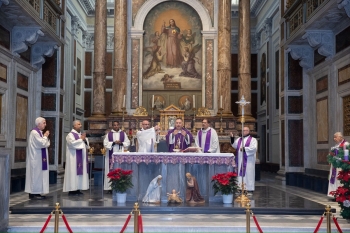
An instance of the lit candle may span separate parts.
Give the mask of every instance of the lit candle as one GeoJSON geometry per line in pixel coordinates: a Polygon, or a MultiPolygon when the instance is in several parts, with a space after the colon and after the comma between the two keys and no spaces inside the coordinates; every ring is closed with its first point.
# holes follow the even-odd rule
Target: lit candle
{"type": "Polygon", "coordinates": [[[123,99],[123,108],[125,108],[125,105],[126,101],[125,103],[126,99],[126,96],[124,94],[123,99]]]}
{"type": "Polygon", "coordinates": [[[220,108],[222,108],[222,94],[220,97],[220,108]]]}
{"type": "Polygon", "coordinates": [[[195,95],[193,95],[193,108],[195,108],[195,101],[196,103],[195,99],[195,95]]]}
{"type": "Polygon", "coordinates": [[[346,149],[345,151],[344,149],[344,160],[348,161],[349,152],[350,151],[346,149]]]}
{"type": "Polygon", "coordinates": [[[154,95],[152,95],[152,109],[154,106],[154,95]]]}

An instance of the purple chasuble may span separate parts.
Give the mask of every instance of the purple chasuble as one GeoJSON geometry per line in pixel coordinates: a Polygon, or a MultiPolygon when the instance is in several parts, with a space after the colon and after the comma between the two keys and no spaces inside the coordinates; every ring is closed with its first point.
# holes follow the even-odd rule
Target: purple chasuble
{"type": "MultiPolygon", "coordinates": [[[[41,148],[42,158],[42,170],[47,170],[47,157],[46,148],[41,148]]],[[[42,136],[43,138],[42,132],[38,129],[40,128],[35,127],[33,130],[37,131],[41,138],[42,136]]]]}
{"type": "MultiPolygon", "coordinates": [[[[119,140],[122,142],[124,142],[125,138],[125,134],[124,131],[120,131],[119,130],[120,134],[119,140]]],[[[114,141],[113,138],[113,132],[109,132],[108,134],[108,138],[109,142],[113,142],[114,141]]],[[[109,150],[109,159],[111,162],[113,151],[113,149],[109,150]]],[[[120,150],[120,146],[119,144],[119,148],[120,150]]]]}
{"type": "MultiPolygon", "coordinates": [[[[83,175],[83,150],[81,149],[76,149],[77,172],[77,175],[83,175]]],[[[76,140],[80,139],[80,138],[79,134],[75,133],[76,132],[71,132],[73,135],[75,139],[76,140]]],[[[86,156],[87,164],[87,173],[89,172],[88,167],[88,161],[86,156]]]]}
{"type": "MultiPolygon", "coordinates": [[[[246,173],[247,159],[248,156],[247,155],[245,151],[245,149],[243,153],[243,158],[241,159],[243,159],[240,171],[239,176],[243,176],[244,177],[246,173]],[[243,174],[242,171],[242,164],[243,166],[243,174]]],[[[238,157],[241,144],[242,140],[242,138],[240,138],[237,144],[237,148],[236,150],[238,151],[236,156],[235,159],[236,164],[238,165],[238,157]]],[[[247,139],[247,140],[244,147],[249,147],[250,143],[252,139],[252,136],[249,136],[247,139]]]]}
{"type": "MultiPolygon", "coordinates": [[[[206,134],[206,138],[204,148],[204,153],[207,153],[209,151],[210,147],[211,134],[211,130],[212,129],[208,130],[206,134]]],[[[202,149],[202,131],[201,129],[198,135],[198,139],[199,145],[202,149]]]]}
{"type": "MultiPolygon", "coordinates": [[[[173,149],[174,149],[176,144],[180,141],[180,149],[183,150],[189,147],[190,146],[186,144],[185,137],[181,133],[177,133],[175,136],[174,143],[172,144],[169,143],[170,136],[176,129],[177,128],[170,130],[169,130],[166,136],[166,141],[168,145],[168,151],[170,152],[174,152],[173,149]]],[[[193,138],[192,134],[186,129],[184,128],[180,129],[186,131],[186,132],[189,137],[190,144],[193,139],[193,138]]]]}

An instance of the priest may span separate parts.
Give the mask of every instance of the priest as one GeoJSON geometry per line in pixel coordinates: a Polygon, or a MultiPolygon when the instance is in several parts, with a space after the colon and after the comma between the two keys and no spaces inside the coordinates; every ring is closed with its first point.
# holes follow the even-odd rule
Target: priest
{"type": "Polygon", "coordinates": [[[150,128],[150,123],[147,119],[142,122],[142,129],[137,132],[136,137],[137,135],[138,148],[138,152],[154,152],[155,150],[155,143],[159,143],[159,133],[160,133],[159,129],[159,125],[153,126],[155,127],[150,128]]]}
{"type": "Polygon", "coordinates": [[[88,164],[87,149],[89,149],[89,143],[85,133],[81,133],[82,123],[78,120],[73,121],[73,128],[66,138],[66,162],[64,179],[63,188],[63,192],[69,192],[68,195],[82,195],[81,190],[89,190],[89,175],[88,164]]]}
{"type": "Polygon", "coordinates": [[[117,121],[113,121],[112,125],[113,129],[108,133],[106,135],[104,139],[104,147],[107,149],[108,153],[105,157],[105,171],[104,186],[104,190],[112,191],[109,182],[110,179],[107,176],[108,172],[112,170],[113,169],[112,158],[112,154],[115,152],[122,152],[130,146],[130,141],[124,131],[120,130],[119,122],[117,121]]]}
{"type": "Polygon", "coordinates": [[[35,121],[36,126],[30,133],[28,141],[27,153],[26,166],[26,173],[25,192],[29,193],[29,199],[36,199],[40,200],[46,197],[40,195],[49,193],[49,181],[48,148],[50,145],[49,134],[49,130],[43,132],[46,126],[46,122],[45,118],[39,117],[35,121]]]}
{"type": "Polygon", "coordinates": [[[218,136],[216,130],[212,128],[209,126],[211,122],[207,119],[203,119],[202,122],[202,129],[200,130],[199,131],[195,140],[196,146],[201,148],[203,153],[220,153],[220,149],[218,136]]]}
{"type": "MultiPolygon", "coordinates": [[[[242,187],[242,178],[249,196],[253,195],[253,191],[255,190],[255,164],[257,148],[257,140],[250,135],[250,131],[249,127],[243,127],[243,142],[241,137],[236,139],[232,145],[236,150],[236,155],[235,159],[236,164],[236,168],[238,176],[237,179],[239,187],[242,187]]],[[[231,138],[233,138],[233,134],[231,132],[231,138]]]]}
{"type": "Polygon", "coordinates": [[[190,131],[186,129],[183,125],[183,121],[181,118],[177,118],[175,122],[175,128],[168,131],[168,132],[166,136],[166,141],[168,145],[168,151],[170,152],[174,152],[174,149],[178,149],[183,150],[189,147],[190,146],[193,139],[193,137],[190,131]]]}

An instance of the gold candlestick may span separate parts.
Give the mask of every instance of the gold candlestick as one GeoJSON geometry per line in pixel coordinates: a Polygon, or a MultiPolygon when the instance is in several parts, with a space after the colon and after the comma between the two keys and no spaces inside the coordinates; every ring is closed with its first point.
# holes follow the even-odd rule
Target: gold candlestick
{"type": "Polygon", "coordinates": [[[101,153],[105,156],[106,152],[106,148],[102,148],[101,150],[100,148],[101,153]]]}
{"type": "Polygon", "coordinates": [[[156,107],[155,104],[151,109],[151,125],[153,128],[154,118],[154,111],[156,107]]]}
{"type": "Polygon", "coordinates": [[[223,108],[219,108],[220,114],[220,127],[219,132],[221,133],[225,132],[224,131],[222,127],[222,123],[223,119],[222,116],[223,112],[223,108]]]}
{"type": "Polygon", "coordinates": [[[124,114],[126,110],[126,108],[124,107],[120,108],[122,109],[122,125],[121,130],[124,131],[124,114]]]}
{"type": "Polygon", "coordinates": [[[92,155],[94,151],[94,147],[90,147],[89,150],[89,154],[92,155]]]}
{"type": "Polygon", "coordinates": [[[191,131],[192,133],[196,133],[197,132],[195,126],[195,122],[196,108],[191,109],[193,110],[193,127],[191,131]]]}

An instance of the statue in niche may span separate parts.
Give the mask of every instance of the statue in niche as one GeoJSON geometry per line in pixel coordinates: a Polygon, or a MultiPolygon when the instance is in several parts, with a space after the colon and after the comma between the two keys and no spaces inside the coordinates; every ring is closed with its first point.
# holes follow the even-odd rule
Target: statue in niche
{"type": "Polygon", "coordinates": [[[168,119],[168,123],[169,129],[174,129],[175,125],[175,123],[176,117],[174,116],[170,116],[168,119]]]}
{"type": "Polygon", "coordinates": [[[186,173],[186,202],[193,203],[204,203],[205,201],[203,197],[201,196],[200,192],[196,178],[189,173],[186,173]]]}
{"type": "Polygon", "coordinates": [[[156,96],[156,100],[155,100],[154,104],[156,108],[156,109],[160,110],[164,108],[164,100],[163,102],[161,101],[159,96],[156,96]]]}
{"type": "Polygon", "coordinates": [[[176,192],[175,188],[174,190],[173,188],[172,193],[167,193],[168,199],[168,203],[182,203],[182,199],[179,196],[180,192],[176,192]]]}
{"type": "Polygon", "coordinates": [[[163,176],[159,175],[153,179],[150,183],[148,187],[145,195],[142,200],[142,202],[151,203],[160,203],[161,182],[162,177],[163,176]]]}

